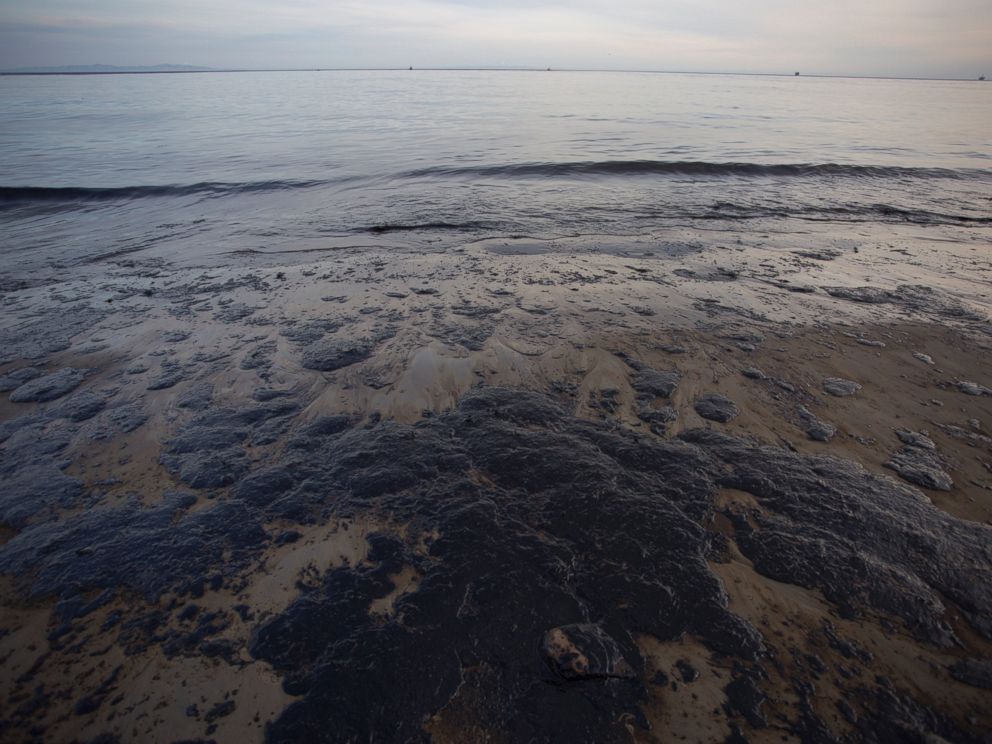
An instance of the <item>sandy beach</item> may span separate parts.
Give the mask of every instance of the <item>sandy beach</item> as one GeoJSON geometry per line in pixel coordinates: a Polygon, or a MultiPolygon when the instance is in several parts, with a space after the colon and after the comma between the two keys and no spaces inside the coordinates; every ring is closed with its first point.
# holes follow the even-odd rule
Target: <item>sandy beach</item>
{"type": "Polygon", "coordinates": [[[808,224],[794,230],[474,240],[381,232],[297,252],[106,258],[51,283],[31,274],[4,278],[0,415],[3,729],[5,741],[221,741],[727,741],[923,740],[982,741],[992,727],[988,704],[992,678],[992,277],[986,228],[895,225],[884,231],[808,224]]]}

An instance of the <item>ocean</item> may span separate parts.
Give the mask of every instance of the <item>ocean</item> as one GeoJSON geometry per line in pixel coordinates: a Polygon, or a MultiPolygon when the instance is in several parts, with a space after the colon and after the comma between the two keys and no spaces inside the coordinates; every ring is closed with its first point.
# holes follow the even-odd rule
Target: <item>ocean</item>
{"type": "Polygon", "coordinates": [[[415,71],[318,71],[156,75],[0,76],[0,208],[3,272],[40,277],[72,267],[133,254],[197,260],[238,251],[306,251],[365,234],[442,248],[482,237],[582,238],[657,235],[673,229],[771,229],[781,221],[974,225],[992,224],[992,86],[980,82],[605,72],[415,71]]]}

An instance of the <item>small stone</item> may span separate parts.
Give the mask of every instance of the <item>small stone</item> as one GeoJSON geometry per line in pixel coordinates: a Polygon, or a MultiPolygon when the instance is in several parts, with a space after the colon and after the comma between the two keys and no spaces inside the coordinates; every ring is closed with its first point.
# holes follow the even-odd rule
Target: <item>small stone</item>
{"type": "Polygon", "coordinates": [[[823,382],[823,389],[829,394],[840,397],[844,397],[853,395],[863,387],[855,382],[841,378],[832,378],[826,378],[823,382]]]}
{"type": "Polygon", "coordinates": [[[957,383],[959,391],[965,394],[973,396],[992,395],[992,390],[986,387],[970,381],[960,381],[957,383]]]}
{"type": "Polygon", "coordinates": [[[829,248],[821,248],[819,249],[810,249],[795,251],[795,255],[805,258],[822,261],[830,261],[842,255],[842,251],[829,248]]]}
{"type": "Polygon", "coordinates": [[[739,409],[731,400],[717,393],[706,393],[698,398],[694,405],[695,411],[703,418],[723,423],[728,422],[739,415],[739,409]]]}
{"type": "Polygon", "coordinates": [[[897,429],[896,433],[899,439],[905,444],[918,447],[932,451],[936,451],[936,445],[930,438],[920,432],[916,432],[904,429],[897,429]]]}
{"type": "Polygon", "coordinates": [[[913,357],[920,361],[921,361],[928,365],[934,365],[935,363],[931,356],[920,352],[913,352],[913,357]]]}
{"type": "Polygon", "coordinates": [[[761,370],[757,368],[751,367],[742,370],[742,374],[746,377],[751,379],[762,380],[767,379],[767,375],[761,370]]]}
{"type": "Polygon", "coordinates": [[[205,714],[204,718],[207,722],[211,722],[223,717],[225,717],[233,713],[236,708],[236,704],[234,700],[226,700],[215,705],[205,714]]]}
{"type": "Polygon", "coordinates": [[[697,680],[700,676],[699,672],[691,663],[683,659],[681,659],[676,662],[676,667],[684,683],[691,683],[697,680]]]}
{"type": "Polygon", "coordinates": [[[816,441],[827,442],[831,440],[836,433],[836,427],[829,423],[821,420],[804,406],[799,405],[799,415],[805,432],[810,439],[816,441]]]}
{"type": "Polygon", "coordinates": [[[870,304],[878,304],[893,302],[893,295],[889,292],[880,288],[867,286],[857,287],[848,287],[826,286],[822,288],[831,296],[858,302],[870,304]]]}
{"type": "Polygon", "coordinates": [[[632,679],[636,676],[631,666],[624,658],[617,642],[597,624],[573,624],[553,628],[545,633],[541,650],[551,666],[559,675],[568,680],[576,680],[608,677],[632,679]]]}

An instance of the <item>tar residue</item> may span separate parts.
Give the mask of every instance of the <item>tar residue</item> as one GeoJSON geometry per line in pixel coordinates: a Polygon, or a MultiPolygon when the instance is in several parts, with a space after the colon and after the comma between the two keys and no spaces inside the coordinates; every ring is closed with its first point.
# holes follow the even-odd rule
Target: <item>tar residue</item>
{"type": "MultiPolygon", "coordinates": [[[[650,684],[637,638],[645,634],[665,642],[692,635],[732,669],[724,712],[740,725],[765,726],[762,664],[770,654],[760,632],[729,610],[727,594],[707,562],[719,556],[723,537],[707,530],[720,488],[744,490],[762,507],[750,514],[728,511],[740,549],[763,575],[821,591],[846,617],[874,611],[934,644],[953,645],[956,635],[942,620],[951,602],[985,638],[992,638],[992,546],[988,528],[948,517],[915,490],[841,459],[807,457],[707,430],[693,430],[669,442],[573,417],[546,395],[484,387],[465,396],[456,410],[410,426],[384,421],[361,427],[343,416],[328,417],[291,431],[297,408],[291,401],[201,412],[165,446],[164,463],[192,488],[231,488],[219,503],[195,511],[192,498],[174,494],[152,508],[131,503],[28,526],[1,549],[0,570],[20,575],[39,594],[59,594],[68,639],[74,620],[93,610],[93,591],[136,591],[151,601],[167,588],[196,596],[206,587],[230,586],[273,540],[292,539],[285,531],[262,529],[278,520],[311,525],[333,516],[373,516],[404,528],[371,534],[368,559],[355,566],[328,570],[280,614],[257,625],[246,650],[281,673],[286,691],[299,697],[266,727],[269,741],[427,741],[426,722],[441,712],[466,730],[498,732],[509,741],[622,741],[650,725],[642,710],[650,684]],[[415,589],[397,594],[393,579],[407,570],[420,577],[415,589]],[[279,441],[258,466],[246,452],[279,441]],[[387,615],[370,611],[375,599],[393,602],[387,615]]],[[[875,731],[902,738],[934,734],[967,741],[962,731],[883,681],[867,688],[862,678],[844,692],[859,709],[863,738],[876,741],[875,731]]],[[[221,622],[210,616],[185,638],[154,630],[163,618],[146,621],[145,643],[161,643],[165,653],[212,653],[209,635],[221,622]]],[[[787,726],[810,740],[828,731],[809,702],[813,687],[799,678],[804,715],[787,726]]],[[[828,628],[831,643],[846,644],[828,628]]]]}

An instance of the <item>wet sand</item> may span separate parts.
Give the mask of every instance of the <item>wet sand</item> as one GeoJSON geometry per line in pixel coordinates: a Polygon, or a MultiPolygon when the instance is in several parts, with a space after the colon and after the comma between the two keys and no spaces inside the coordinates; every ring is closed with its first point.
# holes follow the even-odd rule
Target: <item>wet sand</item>
{"type": "Polygon", "coordinates": [[[51,281],[6,275],[0,341],[0,460],[5,486],[0,505],[2,735],[5,740],[535,741],[920,740],[980,741],[992,725],[992,339],[989,240],[982,228],[893,226],[885,230],[810,223],[794,230],[656,236],[399,240],[387,233],[306,253],[114,258],[51,281]]]}

